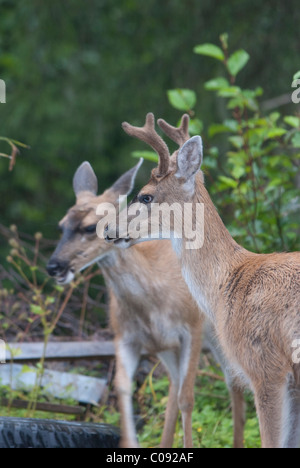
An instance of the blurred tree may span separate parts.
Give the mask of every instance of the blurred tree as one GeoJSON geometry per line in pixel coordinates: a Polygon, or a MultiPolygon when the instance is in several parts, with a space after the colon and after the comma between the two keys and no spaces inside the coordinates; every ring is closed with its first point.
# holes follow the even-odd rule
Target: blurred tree
{"type": "MultiPolygon", "coordinates": [[[[219,72],[218,64],[193,55],[193,45],[206,42],[216,42],[220,33],[228,30],[233,48],[243,47],[251,54],[251,62],[241,74],[240,84],[253,87],[260,85],[266,90],[265,99],[290,92],[291,78],[298,69],[300,9],[296,0],[289,1],[232,0],[224,3],[213,0],[173,0],[157,1],[122,0],[58,1],[48,0],[38,1],[0,0],[0,78],[5,80],[7,89],[7,104],[0,104],[1,134],[21,141],[29,145],[31,149],[22,149],[15,172],[8,174],[6,165],[0,163],[0,222],[7,224],[16,223],[21,230],[31,233],[41,229],[47,237],[56,236],[53,231],[58,221],[73,201],[71,181],[74,171],[83,160],[90,160],[98,173],[101,182],[100,191],[108,186],[120,173],[132,164],[128,154],[137,145],[124,135],[120,125],[123,120],[140,123],[148,110],[173,121],[181,114],[169,108],[165,90],[179,87],[196,89],[198,96],[198,115],[210,121],[223,115],[224,108],[215,108],[215,101],[203,90],[203,83],[219,72]]],[[[149,172],[147,166],[141,176],[149,172]]]]}

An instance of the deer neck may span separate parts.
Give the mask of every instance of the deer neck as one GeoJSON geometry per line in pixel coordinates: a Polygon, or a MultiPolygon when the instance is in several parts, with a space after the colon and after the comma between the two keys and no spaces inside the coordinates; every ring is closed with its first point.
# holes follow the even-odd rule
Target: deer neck
{"type": "Polygon", "coordinates": [[[129,296],[133,301],[138,302],[143,299],[145,292],[149,287],[148,278],[146,274],[149,269],[147,259],[142,250],[139,246],[134,246],[128,249],[122,249],[116,248],[111,250],[99,263],[101,269],[106,283],[113,291],[115,295],[123,300],[129,300],[129,296]]]}
{"type": "Polygon", "coordinates": [[[188,243],[186,239],[172,239],[173,247],[180,261],[183,275],[192,295],[202,310],[211,320],[215,319],[216,312],[220,298],[220,291],[230,272],[245,260],[250,253],[236,243],[226,228],[217,212],[209,195],[203,184],[198,178],[195,192],[192,202],[194,208],[197,203],[204,204],[204,238],[203,247],[196,249],[191,249],[187,248],[188,243]]]}

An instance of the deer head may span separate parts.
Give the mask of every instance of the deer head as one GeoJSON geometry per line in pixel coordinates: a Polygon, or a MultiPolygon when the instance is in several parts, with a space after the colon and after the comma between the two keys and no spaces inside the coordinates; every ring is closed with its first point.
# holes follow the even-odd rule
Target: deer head
{"type": "Polygon", "coordinates": [[[72,281],[76,273],[86,268],[106,256],[112,247],[105,242],[103,238],[99,238],[97,234],[97,225],[103,218],[105,214],[99,215],[99,207],[114,206],[117,211],[120,197],[128,194],[132,191],[136,175],[143,161],[143,159],[137,165],[125,173],[108,189],[101,195],[97,196],[98,188],[98,180],[91,166],[88,162],[84,162],[76,171],[73,181],[73,186],[76,197],[76,203],[67,213],[64,218],[60,221],[59,225],[62,235],[57,247],[48,264],[47,269],[49,275],[55,278],[59,284],[66,284],[72,281]]]}
{"type": "MultiPolygon", "coordinates": [[[[119,226],[111,224],[106,228],[105,234],[107,242],[115,242],[120,247],[126,247],[146,240],[164,238],[170,238],[182,235],[182,225],[188,222],[192,231],[195,219],[193,214],[189,220],[191,213],[187,213],[184,209],[185,204],[189,205],[195,193],[196,179],[203,184],[203,175],[200,169],[202,161],[202,141],[200,135],[190,138],[188,128],[190,118],[187,114],[183,115],[179,129],[159,118],[158,124],[165,134],[179,145],[179,149],[171,156],[168,147],[155,130],[154,117],[151,113],[146,116],[146,122],[143,128],[134,127],[127,123],[123,123],[124,130],[129,134],[149,144],[157,153],[159,157],[159,166],[152,171],[150,181],[143,188],[128,207],[127,226],[126,235],[122,238],[116,236],[119,226]],[[169,232],[171,235],[164,234],[169,232]]],[[[120,218],[116,222],[120,224],[120,218]]]]}

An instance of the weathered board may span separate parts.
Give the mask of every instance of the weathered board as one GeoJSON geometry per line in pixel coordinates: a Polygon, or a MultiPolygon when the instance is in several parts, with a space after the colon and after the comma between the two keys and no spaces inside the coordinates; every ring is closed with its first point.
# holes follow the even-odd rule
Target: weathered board
{"type": "MultiPolygon", "coordinates": [[[[98,378],[63,372],[54,371],[46,369],[41,380],[41,387],[46,388],[47,393],[57,398],[64,399],[72,399],[81,403],[98,405],[106,388],[106,380],[98,378]]],[[[36,369],[33,367],[28,367],[25,373],[22,364],[0,364],[0,385],[8,386],[14,390],[25,390],[30,391],[36,382],[36,369]]]]}
{"type": "MultiPolygon", "coordinates": [[[[115,347],[113,341],[80,341],[76,342],[49,342],[46,349],[45,360],[63,360],[96,359],[110,359],[115,357],[115,347]]],[[[6,361],[9,363],[12,357],[10,350],[12,350],[13,358],[14,362],[32,362],[39,361],[43,353],[44,344],[40,342],[34,342],[32,343],[8,343],[6,351],[6,361]]],[[[143,351],[142,355],[147,355],[147,353],[143,351]]]]}
{"type": "MultiPolygon", "coordinates": [[[[84,417],[86,410],[86,406],[73,406],[71,405],[42,402],[35,402],[35,407],[36,411],[57,413],[58,414],[62,414],[73,415],[80,419],[84,417]]],[[[0,398],[0,406],[5,408],[9,407],[21,409],[28,409],[29,401],[22,400],[18,399],[13,399],[12,401],[6,398],[0,398]]]]}
{"type": "MultiPolygon", "coordinates": [[[[113,341],[103,341],[99,342],[91,341],[86,342],[82,341],[78,342],[49,342],[46,349],[45,360],[67,360],[90,359],[96,359],[111,358],[115,356],[115,349],[113,341]]],[[[40,342],[34,342],[32,343],[8,343],[6,349],[6,361],[9,362],[12,358],[10,350],[12,350],[13,358],[14,362],[32,362],[40,360],[44,349],[44,343],[40,342]]]]}

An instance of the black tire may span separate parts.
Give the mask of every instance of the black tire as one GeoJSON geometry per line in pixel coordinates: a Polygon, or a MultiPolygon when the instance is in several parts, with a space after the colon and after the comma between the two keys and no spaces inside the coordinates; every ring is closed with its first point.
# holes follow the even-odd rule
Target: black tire
{"type": "Polygon", "coordinates": [[[0,448],[117,448],[119,443],[120,435],[118,429],[109,425],[75,422],[35,419],[0,417],[0,448]]]}

